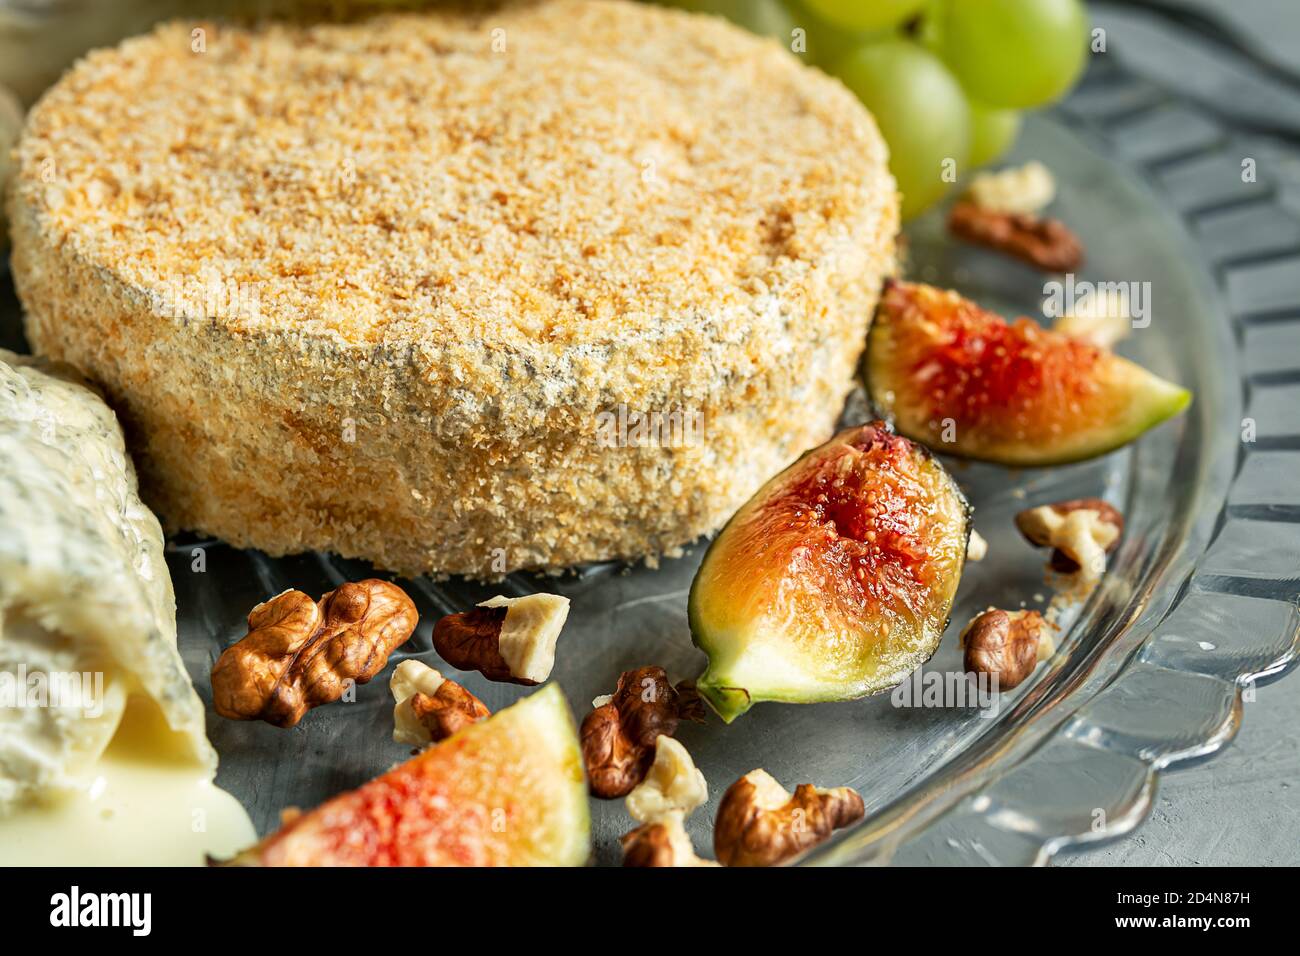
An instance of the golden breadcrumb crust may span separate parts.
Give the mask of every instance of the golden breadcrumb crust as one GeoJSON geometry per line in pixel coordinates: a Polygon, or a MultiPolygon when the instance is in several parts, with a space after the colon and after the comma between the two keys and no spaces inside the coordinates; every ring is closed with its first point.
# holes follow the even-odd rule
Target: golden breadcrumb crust
{"type": "Polygon", "coordinates": [[[323,548],[399,571],[480,574],[661,554],[717,527],[765,478],[828,434],[849,386],[881,279],[892,270],[898,201],[876,125],[848,91],[783,50],[716,19],[623,2],[552,0],[483,13],[390,16],[350,25],[228,27],[179,21],[82,59],[31,111],[8,204],[14,233],[13,267],[34,349],[74,363],[109,393],[134,439],[143,492],[169,526],[199,530],[276,554],[323,548]],[[633,413],[683,410],[703,417],[702,440],[690,447],[604,447],[598,415],[622,404],[633,413]]]}

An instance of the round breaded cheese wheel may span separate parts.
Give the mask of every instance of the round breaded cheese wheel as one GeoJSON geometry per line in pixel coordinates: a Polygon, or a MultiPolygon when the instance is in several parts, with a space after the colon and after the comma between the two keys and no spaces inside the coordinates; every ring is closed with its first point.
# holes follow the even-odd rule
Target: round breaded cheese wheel
{"type": "Polygon", "coordinates": [[[870,116],[847,90],[780,47],[713,18],[625,2],[554,0],[486,12],[388,16],[353,24],[248,28],[179,21],[84,58],[34,107],[19,146],[11,204],[14,273],[35,350],[73,364],[103,388],[127,426],[146,498],[170,529],[190,528],[277,555],[317,548],[393,570],[495,576],[510,570],[662,555],[719,526],[768,477],[828,436],[850,388],[882,278],[893,271],[898,202],[884,144],[870,116]]]}

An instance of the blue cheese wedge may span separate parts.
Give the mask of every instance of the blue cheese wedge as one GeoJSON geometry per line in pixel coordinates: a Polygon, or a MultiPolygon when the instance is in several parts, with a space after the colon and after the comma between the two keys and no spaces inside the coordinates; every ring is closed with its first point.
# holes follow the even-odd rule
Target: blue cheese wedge
{"type": "Polygon", "coordinates": [[[174,600],[159,523],[138,497],[134,470],[113,411],[71,372],[0,349],[0,862],[202,862],[204,853],[236,848],[253,835],[248,819],[233,798],[211,786],[217,758],[204,733],[204,711],[177,650],[174,600]]]}

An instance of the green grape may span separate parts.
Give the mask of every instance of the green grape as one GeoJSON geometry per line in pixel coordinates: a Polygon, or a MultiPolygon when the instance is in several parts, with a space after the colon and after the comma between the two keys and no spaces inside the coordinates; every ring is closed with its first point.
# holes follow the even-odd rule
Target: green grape
{"type": "Polygon", "coordinates": [[[759,35],[775,38],[789,48],[796,22],[778,0],[660,0],[666,5],[698,13],[706,13],[721,16],[759,35]]]}
{"type": "Polygon", "coordinates": [[[803,0],[810,10],[831,25],[854,32],[873,32],[897,27],[914,14],[925,4],[926,0],[803,0]]]}
{"type": "Polygon", "coordinates": [[[1021,114],[1015,110],[991,108],[970,101],[971,135],[968,164],[972,167],[982,166],[998,158],[1006,152],[1015,141],[1021,126],[1021,114]]]}
{"type": "Polygon", "coordinates": [[[936,43],[942,56],[969,95],[977,101],[996,107],[1027,108],[1046,104],[1063,95],[1078,78],[1087,57],[1088,18],[1079,0],[948,0],[934,11],[936,21],[929,29],[932,43],[936,43]]]}
{"type": "Polygon", "coordinates": [[[913,217],[943,197],[954,175],[965,170],[970,138],[970,118],[966,98],[953,76],[935,56],[913,43],[903,40],[891,40],[862,47],[837,65],[835,72],[872,112],[890,148],[890,167],[903,194],[902,212],[905,219],[913,217]]]}
{"type": "Polygon", "coordinates": [[[783,4],[796,26],[804,31],[806,61],[829,70],[854,50],[870,42],[877,42],[891,36],[891,30],[857,32],[829,23],[811,10],[808,3],[797,0],[783,0],[783,4]]]}

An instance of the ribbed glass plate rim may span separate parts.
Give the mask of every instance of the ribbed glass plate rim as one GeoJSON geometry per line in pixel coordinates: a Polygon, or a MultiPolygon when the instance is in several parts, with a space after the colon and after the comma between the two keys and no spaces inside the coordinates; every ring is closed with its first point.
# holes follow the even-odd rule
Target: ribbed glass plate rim
{"type": "MultiPolygon", "coordinates": [[[[1120,839],[1138,826],[1151,811],[1159,773],[1177,763],[1208,758],[1232,740],[1242,721],[1242,694],[1257,681],[1282,676],[1300,655],[1300,582],[1295,577],[1216,572],[1206,561],[1233,521],[1257,520],[1295,548],[1300,548],[1300,486],[1278,490],[1267,506],[1233,506],[1234,490],[1251,460],[1279,446],[1276,442],[1211,451],[1194,511],[1146,557],[1143,579],[1135,581],[1128,600],[1105,607],[1110,594],[1094,594],[1080,616],[1098,628],[1093,645],[1065,670],[1024,696],[1004,733],[987,735],[887,805],[858,828],[840,835],[803,860],[804,865],[854,865],[920,862],[930,865],[1047,863],[1062,847],[1120,839]],[[1266,650],[1251,659],[1231,655],[1183,654],[1162,639],[1162,625],[1204,595],[1224,595],[1240,611],[1248,601],[1269,603],[1273,632],[1258,634],[1253,644],[1266,650]],[[1070,807],[1030,797],[1047,774],[1065,774],[1082,759],[1092,787],[1070,807]],[[1139,703],[1128,684],[1142,688],[1139,703]]],[[[1215,147],[1165,155],[1148,162],[1125,162],[1107,142],[1106,129],[1179,102],[1175,97],[1109,64],[1091,70],[1077,93],[1049,116],[1069,126],[1083,148],[1102,155],[1164,212],[1170,234],[1198,269],[1208,306],[1222,318],[1232,352],[1221,357],[1233,380],[1227,383],[1225,407],[1212,411],[1221,427],[1237,431],[1258,378],[1245,372],[1243,349],[1246,322],[1227,308],[1223,270],[1198,249],[1192,226],[1197,216],[1278,199],[1266,184],[1262,196],[1177,209],[1155,172],[1226,147],[1227,132],[1215,147]],[[1100,103],[1120,104],[1115,110],[1077,104],[1103,87],[1100,103]]],[[[1268,381],[1300,379],[1298,368],[1269,374],[1268,381]]],[[[1173,468],[1187,467],[1185,441],[1173,468]]]]}

